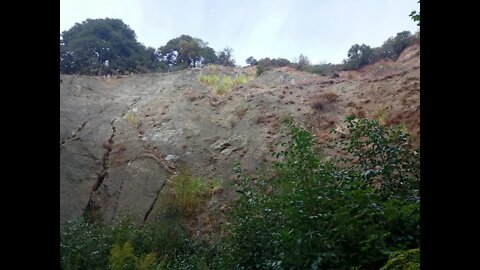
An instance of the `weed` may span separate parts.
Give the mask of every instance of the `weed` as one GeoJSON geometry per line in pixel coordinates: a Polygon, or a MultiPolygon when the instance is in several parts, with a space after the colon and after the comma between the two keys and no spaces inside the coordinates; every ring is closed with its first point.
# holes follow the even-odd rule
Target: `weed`
{"type": "Polygon", "coordinates": [[[137,115],[133,112],[132,112],[128,114],[127,118],[129,123],[133,125],[135,125],[137,122],[137,115]]]}

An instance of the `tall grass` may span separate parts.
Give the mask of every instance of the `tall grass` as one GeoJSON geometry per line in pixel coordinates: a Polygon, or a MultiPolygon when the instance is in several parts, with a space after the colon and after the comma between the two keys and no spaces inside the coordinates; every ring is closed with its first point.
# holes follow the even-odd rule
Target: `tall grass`
{"type": "Polygon", "coordinates": [[[234,88],[240,85],[244,84],[253,79],[253,76],[240,75],[235,77],[229,76],[224,76],[221,78],[215,74],[213,75],[201,75],[197,78],[201,83],[211,88],[215,94],[224,94],[230,92],[234,88]]]}

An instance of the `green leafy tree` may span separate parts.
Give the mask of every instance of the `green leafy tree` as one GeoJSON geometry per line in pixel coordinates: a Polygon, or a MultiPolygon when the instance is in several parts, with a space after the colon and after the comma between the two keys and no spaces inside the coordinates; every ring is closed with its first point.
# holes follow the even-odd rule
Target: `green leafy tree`
{"type": "Polygon", "coordinates": [[[344,64],[346,69],[357,69],[365,65],[372,63],[374,59],[373,49],[369,46],[364,44],[361,45],[355,44],[349,50],[347,55],[348,57],[344,64]]]}
{"type": "Polygon", "coordinates": [[[88,19],[84,22],[75,24],[72,28],[66,31],[62,32],[60,42],[60,73],[72,74],[74,73],[100,75],[127,72],[137,72],[149,70],[155,66],[155,59],[152,59],[151,54],[143,45],[137,42],[135,32],[127,25],[119,19],[107,19],[88,19]]]}
{"type": "Polygon", "coordinates": [[[167,44],[159,48],[158,53],[160,60],[166,64],[171,69],[182,69],[200,66],[216,62],[216,56],[214,50],[208,46],[208,44],[201,39],[192,37],[188,35],[183,35],[167,42],[167,44]]]}
{"type": "Polygon", "coordinates": [[[251,56],[246,59],[246,63],[251,66],[256,66],[258,62],[253,56],[251,56]]]}
{"type": "Polygon", "coordinates": [[[232,48],[226,47],[221,51],[217,53],[217,61],[216,63],[220,65],[234,67],[235,65],[235,61],[233,58],[233,53],[232,55],[233,50],[232,48]]]}
{"type": "Polygon", "coordinates": [[[408,31],[398,32],[395,37],[392,37],[386,40],[380,48],[376,48],[379,58],[386,58],[397,59],[403,51],[406,48],[414,43],[415,37],[408,31]]]}

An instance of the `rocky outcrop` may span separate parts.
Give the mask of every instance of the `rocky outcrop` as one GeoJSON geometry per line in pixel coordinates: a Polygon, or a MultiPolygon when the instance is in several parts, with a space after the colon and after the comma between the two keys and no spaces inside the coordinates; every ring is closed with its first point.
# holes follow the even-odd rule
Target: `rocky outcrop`
{"type": "MultiPolygon", "coordinates": [[[[377,76],[369,81],[365,73],[361,79],[348,79],[346,73],[334,78],[301,72],[287,68],[272,70],[222,96],[214,95],[212,91],[198,82],[197,78],[205,69],[188,70],[174,73],[135,75],[118,78],[107,78],[61,75],[60,96],[60,222],[83,216],[109,222],[121,215],[130,214],[139,222],[151,220],[155,214],[156,203],[167,180],[184,167],[204,178],[221,178],[227,197],[235,163],[240,162],[247,171],[264,166],[271,161],[276,142],[286,139],[279,131],[283,128],[281,123],[290,119],[309,127],[317,136],[320,143],[328,137],[331,129],[342,125],[345,116],[352,114],[373,118],[383,113],[391,123],[403,123],[414,134],[419,134],[419,82],[418,55],[413,48],[406,52],[406,57],[398,59],[403,73],[387,78],[377,76]],[[335,99],[324,99],[335,95],[335,99]]],[[[223,73],[256,72],[251,68],[222,68],[223,73]]],[[[369,67],[374,71],[381,68],[369,67]]]]}

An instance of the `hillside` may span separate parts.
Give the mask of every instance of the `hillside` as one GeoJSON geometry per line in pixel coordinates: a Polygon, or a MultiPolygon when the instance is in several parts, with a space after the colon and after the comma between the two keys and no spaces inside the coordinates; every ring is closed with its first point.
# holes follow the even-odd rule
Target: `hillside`
{"type": "MultiPolygon", "coordinates": [[[[361,117],[378,119],[385,124],[404,124],[411,134],[416,144],[419,145],[420,112],[419,107],[420,74],[419,45],[414,45],[404,51],[397,61],[383,60],[355,71],[341,72],[338,78],[326,77],[286,68],[271,70],[223,95],[217,95],[197,80],[198,75],[212,72],[212,68],[193,69],[177,72],[111,77],[94,77],[70,75],[60,75],[60,222],[87,214],[92,215],[108,223],[121,214],[132,214],[138,222],[147,222],[158,214],[158,199],[167,180],[185,167],[196,175],[210,179],[220,178],[223,189],[212,200],[210,207],[219,207],[232,196],[233,167],[238,160],[250,172],[271,162],[271,154],[280,138],[281,123],[290,118],[309,127],[317,135],[319,145],[328,140],[331,128],[341,130],[345,116],[352,114],[361,117]]],[[[254,68],[236,68],[216,67],[213,72],[234,75],[242,73],[255,74],[254,68]]]]}

